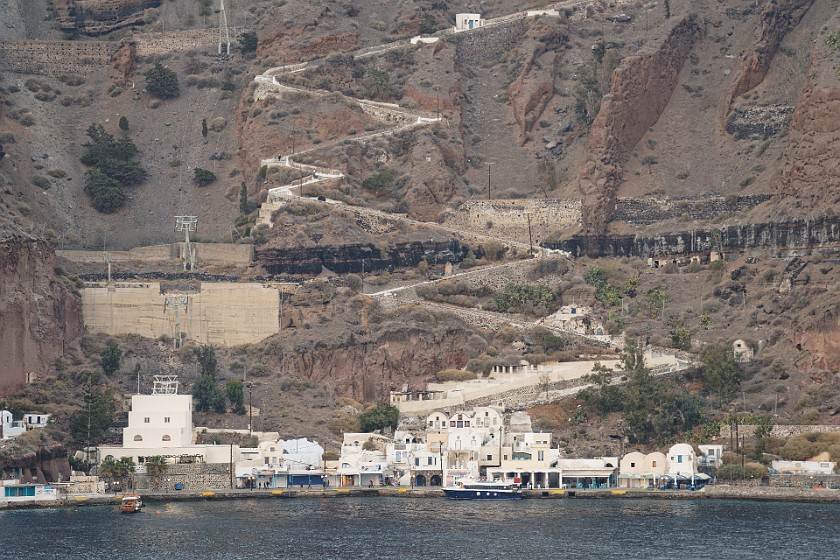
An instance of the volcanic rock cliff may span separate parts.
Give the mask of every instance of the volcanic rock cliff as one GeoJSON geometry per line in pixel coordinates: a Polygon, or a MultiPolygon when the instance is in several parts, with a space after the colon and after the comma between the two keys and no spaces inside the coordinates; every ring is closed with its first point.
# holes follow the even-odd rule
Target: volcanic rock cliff
{"type": "Polygon", "coordinates": [[[612,216],[616,191],[621,181],[622,167],[631,151],[648,128],[654,125],[667,105],[676,86],[680,71],[694,44],[703,34],[694,16],[688,16],[673,27],[668,37],[656,51],[626,58],[614,72],[610,93],[604,97],[600,110],[592,126],[589,144],[589,157],[579,178],[579,188],[584,201],[583,210],[583,231],[589,234],[603,232],[612,216]]]}
{"type": "Polygon", "coordinates": [[[0,240],[0,339],[0,394],[7,393],[26,382],[28,378],[39,377],[51,370],[56,359],[62,355],[67,347],[77,343],[83,333],[83,325],[80,301],[57,276],[54,268],[55,254],[52,248],[47,242],[19,234],[14,234],[0,240]]]}
{"type": "Polygon", "coordinates": [[[90,35],[99,35],[123,28],[147,23],[145,10],[159,7],[162,0],[53,0],[54,11],[57,22],[62,30],[70,32],[78,32],[90,35]]]}

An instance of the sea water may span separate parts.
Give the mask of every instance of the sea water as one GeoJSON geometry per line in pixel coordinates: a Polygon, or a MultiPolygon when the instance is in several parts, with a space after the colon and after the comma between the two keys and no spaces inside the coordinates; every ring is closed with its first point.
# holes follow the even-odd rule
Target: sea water
{"type": "Polygon", "coordinates": [[[5,560],[62,559],[289,559],[314,560],[345,559],[596,559],[818,559],[836,558],[840,551],[840,505],[703,500],[579,499],[500,501],[453,501],[442,499],[379,498],[269,499],[157,503],[148,503],[141,514],[121,515],[116,508],[101,506],[66,509],[0,511],[0,553],[5,560]]]}

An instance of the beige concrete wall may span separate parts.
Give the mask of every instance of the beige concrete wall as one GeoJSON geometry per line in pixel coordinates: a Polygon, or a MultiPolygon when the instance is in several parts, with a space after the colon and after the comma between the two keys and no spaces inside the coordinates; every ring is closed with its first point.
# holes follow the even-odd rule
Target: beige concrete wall
{"type": "MultiPolygon", "coordinates": [[[[194,243],[197,265],[248,266],[253,258],[253,246],[248,244],[210,243],[194,243]]],[[[113,263],[127,262],[154,263],[170,261],[180,261],[182,243],[159,245],[133,248],[127,251],[107,251],[107,260],[113,263]]],[[[69,250],[57,250],[56,255],[73,262],[86,263],[101,263],[106,261],[106,255],[101,251],[69,250]]]]}
{"type": "Polygon", "coordinates": [[[202,344],[233,346],[258,342],[278,332],[279,324],[279,293],[287,287],[282,285],[233,283],[202,283],[198,293],[161,294],[159,283],[137,282],[85,287],[82,294],[85,325],[89,332],[101,332],[114,335],[133,334],[155,339],[163,335],[173,337],[175,333],[175,305],[165,306],[165,295],[186,297],[186,309],[182,306],[179,311],[180,332],[185,333],[185,338],[202,344]]]}

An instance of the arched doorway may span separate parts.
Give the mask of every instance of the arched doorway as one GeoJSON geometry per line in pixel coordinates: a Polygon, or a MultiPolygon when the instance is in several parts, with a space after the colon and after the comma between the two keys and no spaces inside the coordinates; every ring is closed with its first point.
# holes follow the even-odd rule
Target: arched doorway
{"type": "Polygon", "coordinates": [[[426,486],[426,477],[423,475],[417,475],[415,479],[415,485],[419,487],[426,486]]]}
{"type": "Polygon", "coordinates": [[[442,484],[442,480],[440,475],[433,475],[430,479],[430,486],[441,486],[442,484]]]}

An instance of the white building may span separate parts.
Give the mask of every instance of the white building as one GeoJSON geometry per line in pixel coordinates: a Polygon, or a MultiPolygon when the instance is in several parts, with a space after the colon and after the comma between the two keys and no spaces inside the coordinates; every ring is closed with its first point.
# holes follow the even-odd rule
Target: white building
{"type": "Polygon", "coordinates": [[[332,485],[346,487],[376,487],[384,485],[386,477],[390,478],[392,474],[387,455],[388,446],[392,443],[390,439],[382,435],[369,433],[345,433],[342,445],[337,471],[333,476],[332,485]]]}
{"type": "Polygon", "coordinates": [[[702,444],[698,446],[701,454],[698,463],[701,466],[719,467],[722,466],[723,445],[718,445],[702,444]]]}
{"type": "Polygon", "coordinates": [[[95,458],[97,463],[109,458],[119,459],[123,457],[131,458],[142,473],[143,465],[148,457],[161,456],[171,463],[217,463],[229,464],[240,460],[240,450],[238,445],[229,445],[195,444],[196,438],[192,421],[192,395],[177,395],[177,382],[155,380],[155,392],[151,395],[133,395],[131,401],[131,409],[128,416],[128,426],[124,429],[122,446],[101,446],[95,458]]]}
{"type": "Polygon", "coordinates": [[[18,436],[32,429],[45,427],[49,422],[51,415],[38,413],[25,413],[21,421],[14,421],[12,412],[5,410],[0,410],[0,439],[10,439],[18,436]]]}
{"type": "Polygon", "coordinates": [[[482,26],[483,22],[480,14],[462,13],[456,15],[455,28],[453,29],[457,32],[466,31],[476,29],[482,26]]]}
{"type": "Polygon", "coordinates": [[[11,439],[25,433],[27,427],[21,422],[16,422],[13,420],[13,416],[11,412],[6,410],[0,410],[0,439],[11,439]]]}
{"type": "Polygon", "coordinates": [[[636,451],[625,454],[620,463],[620,472],[618,476],[618,485],[623,488],[658,488],[661,480],[667,473],[667,459],[664,453],[656,452],[646,454],[636,451]]]}

